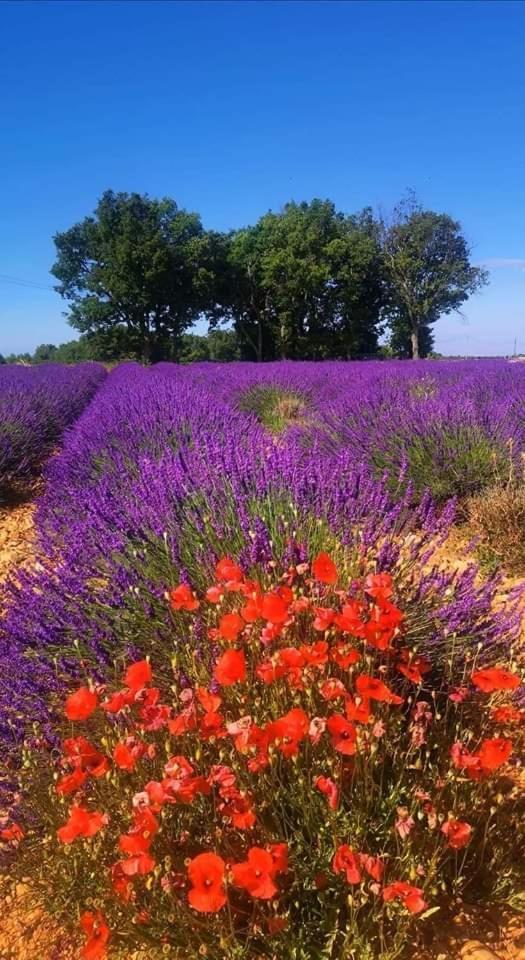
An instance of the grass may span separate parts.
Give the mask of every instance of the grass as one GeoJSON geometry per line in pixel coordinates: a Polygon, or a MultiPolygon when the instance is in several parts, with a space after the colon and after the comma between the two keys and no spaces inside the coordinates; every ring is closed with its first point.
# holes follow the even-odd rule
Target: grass
{"type": "Polygon", "coordinates": [[[485,566],[495,567],[503,564],[510,573],[525,575],[525,476],[518,481],[500,482],[490,487],[483,492],[468,499],[465,506],[467,520],[473,532],[480,540],[478,551],[485,566]]]}
{"type": "Polygon", "coordinates": [[[279,434],[291,426],[304,423],[307,412],[307,402],[305,397],[289,389],[274,385],[256,385],[245,392],[240,398],[237,405],[241,411],[253,413],[262,425],[272,433],[279,434]]]}

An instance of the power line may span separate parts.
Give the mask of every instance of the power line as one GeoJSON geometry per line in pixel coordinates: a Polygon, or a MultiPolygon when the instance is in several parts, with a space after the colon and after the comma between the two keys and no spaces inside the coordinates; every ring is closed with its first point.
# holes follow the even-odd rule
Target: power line
{"type": "Polygon", "coordinates": [[[50,285],[46,285],[36,282],[0,273],[0,280],[17,285],[29,288],[36,289],[55,291],[55,288],[50,285]]]}

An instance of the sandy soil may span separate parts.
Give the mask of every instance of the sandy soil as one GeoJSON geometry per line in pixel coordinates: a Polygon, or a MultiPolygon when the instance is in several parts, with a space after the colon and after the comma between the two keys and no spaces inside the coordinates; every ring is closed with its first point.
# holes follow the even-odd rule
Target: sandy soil
{"type": "Polygon", "coordinates": [[[33,518],[34,508],[33,503],[28,502],[10,507],[0,507],[0,582],[14,569],[31,563],[33,558],[33,518]]]}

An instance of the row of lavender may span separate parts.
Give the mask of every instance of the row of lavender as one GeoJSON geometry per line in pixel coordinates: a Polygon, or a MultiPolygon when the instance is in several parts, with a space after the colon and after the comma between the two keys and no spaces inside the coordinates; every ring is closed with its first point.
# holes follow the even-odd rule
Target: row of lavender
{"type": "Polygon", "coordinates": [[[26,481],[34,476],[65,429],[76,419],[87,404],[106,375],[105,369],[101,365],[88,363],[70,367],[56,364],[45,364],[35,367],[0,365],[0,497],[15,482],[26,481]]]}
{"type": "Polygon", "coordinates": [[[149,370],[126,364],[111,373],[95,399],[68,434],[62,452],[48,465],[46,491],[36,511],[42,561],[37,572],[26,572],[6,587],[7,612],[0,631],[3,685],[1,692],[2,736],[16,739],[26,717],[44,718],[54,695],[61,695],[70,675],[91,661],[103,675],[130,651],[165,654],[173,645],[173,628],[164,597],[166,588],[181,579],[203,584],[218,557],[231,551],[247,569],[285,559],[299,561],[336,538],[354,558],[357,572],[366,562],[394,574],[408,607],[415,606],[413,633],[445,651],[447,637],[500,649],[516,637],[519,617],[512,604],[496,616],[491,615],[496,580],[477,587],[474,570],[446,575],[431,567],[432,548],[447,532],[453,519],[454,501],[438,507],[414,468],[431,465],[434,476],[459,475],[471,466],[473,479],[483,465],[521,454],[524,371],[501,363],[468,364],[285,363],[265,366],[200,364],[190,368],[162,365],[149,370]],[[242,411],[243,399],[255,386],[271,385],[300,397],[303,405],[295,426],[276,436],[264,429],[255,414],[242,411]]]}

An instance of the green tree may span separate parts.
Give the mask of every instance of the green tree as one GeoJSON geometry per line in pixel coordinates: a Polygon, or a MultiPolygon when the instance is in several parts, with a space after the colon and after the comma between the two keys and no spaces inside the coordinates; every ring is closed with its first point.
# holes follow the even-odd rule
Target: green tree
{"type": "Polygon", "coordinates": [[[53,361],[56,359],[57,347],[52,344],[42,344],[37,346],[34,352],[32,359],[32,363],[40,363],[53,361]]]}
{"type": "Polygon", "coordinates": [[[181,336],[193,323],[209,301],[208,244],[199,216],[181,209],[170,199],[154,200],[145,195],[107,192],[99,200],[94,214],[54,238],[58,257],[51,271],[60,282],[56,289],[70,304],[68,320],[80,333],[100,337],[107,343],[124,340],[126,353],[150,361],[176,357],[181,336]]]}
{"type": "Polygon", "coordinates": [[[219,306],[212,323],[230,320],[238,336],[241,354],[259,360],[280,357],[316,358],[334,356],[346,357],[375,352],[383,299],[382,263],[379,242],[379,229],[368,210],[355,217],[347,217],[337,211],[330,201],[314,200],[310,203],[288,203],[281,213],[268,212],[253,226],[232,233],[226,240],[224,283],[216,296],[219,306]]]}
{"type": "Polygon", "coordinates": [[[184,333],[181,339],[181,348],[179,358],[180,363],[189,363],[209,360],[209,349],[207,337],[202,335],[198,335],[191,333],[184,333]]]}
{"type": "Polygon", "coordinates": [[[449,216],[424,209],[412,196],[395,208],[393,222],[389,225],[383,224],[383,250],[387,296],[386,316],[391,329],[393,342],[402,354],[409,341],[411,357],[416,359],[432,348],[431,326],[442,315],[457,311],[467,299],[489,281],[485,269],[471,265],[470,259],[471,251],[458,223],[449,216]]]}
{"type": "Polygon", "coordinates": [[[274,320],[270,310],[270,302],[263,276],[263,265],[267,241],[260,220],[256,225],[241,229],[215,238],[215,302],[208,314],[211,332],[217,329],[220,324],[228,323],[233,325],[240,355],[244,359],[261,361],[275,358],[275,341],[274,320]]]}
{"type": "Polygon", "coordinates": [[[226,330],[210,330],[207,339],[210,360],[216,361],[227,362],[235,361],[240,359],[240,350],[237,336],[234,330],[228,329],[226,330]]]}
{"type": "MultiPolygon", "coordinates": [[[[398,358],[407,359],[412,357],[412,352],[413,348],[410,328],[407,324],[397,323],[393,326],[389,340],[389,345],[391,349],[391,356],[398,358]]],[[[433,328],[429,325],[421,324],[418,329],[418,354],[419,358],[424,358],[429,356],[433,353],[434,347],[434,333],[433,328]]]]}

